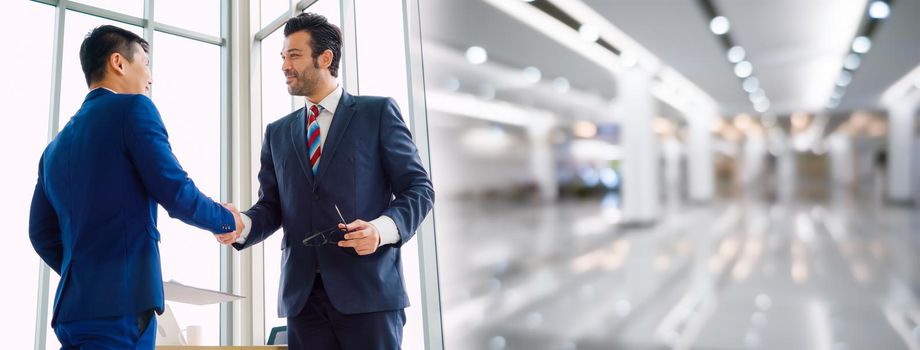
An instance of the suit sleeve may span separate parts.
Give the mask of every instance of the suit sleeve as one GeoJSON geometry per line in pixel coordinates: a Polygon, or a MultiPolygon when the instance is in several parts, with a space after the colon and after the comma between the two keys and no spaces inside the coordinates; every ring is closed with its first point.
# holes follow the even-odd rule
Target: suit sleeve
{"type": "Polygon", "coordinates": [[[173,154],[165,127],[155,106],[146,96],[138,95],[131,105],[126,117],[124,130],[128,153],[144,185],[153,198],[173,217],[193,226],[215,233],[223,233],[235,230],[235,222],[230,212],[200,192],[173,154]]]}
{"type": "Polygon", "coordinates": [[[44,188],[43,168],[44,156],[42,156],[39,165],[38,179],[34,191],[30,209],[29,226],[29,235],[32,246],[44,262],[50,266],[54,271],[60,275],[63,257],[63,248],[61,234],[58,217],[55,211],[46,195],[44,188]]]}
{"type": "Polygon", "coordinates": [[[272,155],[271,140],[273,125],[269,125],[264,136],[260,157],[261,168],[257,176],[260,184],[259,195],[259,200],[248,210],[243,213],[250,218],[251,222],[248,235],[243,243],[232,244],[236,249],[241,250],[265,240],[281,226],[282,217],[277,179],[272,155]]]}
{"type": "Polygon", "coordinates": [[[394,100],[387,98],[381,111],[379,135],[384,170],[395,197],[391,202],[389,206],[382,214],[391,218],[397,226],[400,238],[396,245],[400,246],[413,237],[416,230],[432,208],[434,201],[434,192],[431,181],[421,162],[417,148],[408,129],[403,121],[397,105],[394,100]]]}

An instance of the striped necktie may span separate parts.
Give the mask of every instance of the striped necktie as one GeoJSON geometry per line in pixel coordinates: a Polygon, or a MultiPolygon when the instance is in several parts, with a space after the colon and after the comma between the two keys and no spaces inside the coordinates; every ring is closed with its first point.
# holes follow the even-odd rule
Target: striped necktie
{"type": "Polygon", "coordinates": [[[307,148],[310,159],[310,163],[314,176],[316,176],[318,168],[320,156],[321,156],[321,134],[319,125],[317,120],[320,110],[315,104],[310,107],[310,116],[308,120],[306,137],[307,139],[307,148]]]}

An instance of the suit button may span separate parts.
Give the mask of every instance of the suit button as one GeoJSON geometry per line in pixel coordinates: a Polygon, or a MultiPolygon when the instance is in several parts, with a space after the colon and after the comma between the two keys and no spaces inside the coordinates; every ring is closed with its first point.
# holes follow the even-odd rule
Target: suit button
{"type": "Polygon", "coordinates": [[[318,194],[313,194],[313,199],[314,201],[318,201],[320,197],[319,196],[318,194]]]}

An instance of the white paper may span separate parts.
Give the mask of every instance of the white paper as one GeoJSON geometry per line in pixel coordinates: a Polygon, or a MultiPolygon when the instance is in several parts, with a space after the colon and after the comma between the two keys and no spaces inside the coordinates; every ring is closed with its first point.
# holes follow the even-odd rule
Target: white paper
{"type": "Polygon", "coordinates": [[[173,280],[164,283],[164,292],[166,300],[197,305],[204,305],[217,303],[228,302],[244,298],[243,296],[184,285],[173,280]]]}

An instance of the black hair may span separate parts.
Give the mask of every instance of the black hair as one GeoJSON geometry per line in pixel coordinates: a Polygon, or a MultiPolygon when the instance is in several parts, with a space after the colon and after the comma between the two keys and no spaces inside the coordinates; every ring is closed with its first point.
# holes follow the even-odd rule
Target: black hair
{"type": "Polygon", "coordinates": [[[145,40],[136,34],[127,30],[111,25],[104,25],[95,28],[87,34],[82,43],[79,52],[82,69],[88,86],[104,78],[106,65],[109,58],[113,53],[118,53],[125,57],[129,62],[133,62],[135,51],[134,43],[140,44],[144,51],[148,53],[149,47],[149,43],[145,40]]]}
{"type": "Polygon", "coordinates": [[[327,50],[331,50],[333,54],[333,59],[329,67],[330,74],[334,77],[338,76],[339,61],[341,57],[342,39],[342,31],[336,26],[328,22],[324,16],[313,13],[302,13],[287,20],[284,29],[284,35],[287,37],[296,32],[305,31],[311,35],[311,43],[312,57],[315,63],[318,56],[327,50]]]}

